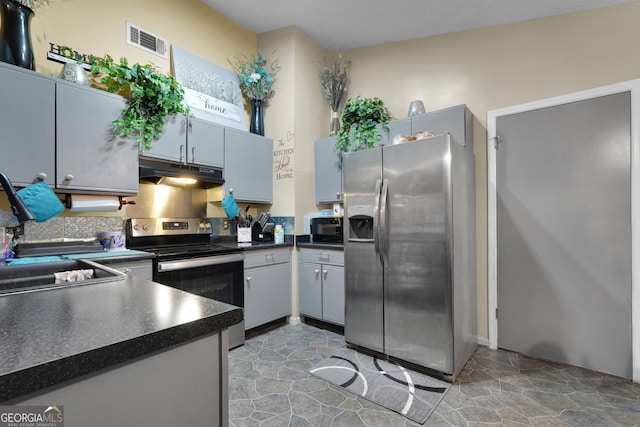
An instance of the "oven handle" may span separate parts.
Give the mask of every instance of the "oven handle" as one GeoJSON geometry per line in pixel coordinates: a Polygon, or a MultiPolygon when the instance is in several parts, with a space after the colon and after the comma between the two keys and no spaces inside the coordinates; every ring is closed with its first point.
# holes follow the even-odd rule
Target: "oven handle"
{"type": "Polygon", "coordinates": [[[157,267],[158,272],[163,272],[193,268],[217,265],[243,261],[245,257],[244,254],[234,254],[210,256],[188,259],[170,261],[158,262],[157,267]]]}

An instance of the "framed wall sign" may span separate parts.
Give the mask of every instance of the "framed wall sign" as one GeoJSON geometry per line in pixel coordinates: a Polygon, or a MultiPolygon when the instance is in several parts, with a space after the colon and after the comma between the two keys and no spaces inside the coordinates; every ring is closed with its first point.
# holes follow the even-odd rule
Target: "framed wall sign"
{"type": "Polygon", "coordinates": [[[171,52],[175,78],[183,87],[185,91],[185,101],[191,110],[194,116],[206,120],[230,127],[246,131],[247,127],[242,95],[237,75],[232,71],[217,65],[190,53],[172,44],[171,52]]]}

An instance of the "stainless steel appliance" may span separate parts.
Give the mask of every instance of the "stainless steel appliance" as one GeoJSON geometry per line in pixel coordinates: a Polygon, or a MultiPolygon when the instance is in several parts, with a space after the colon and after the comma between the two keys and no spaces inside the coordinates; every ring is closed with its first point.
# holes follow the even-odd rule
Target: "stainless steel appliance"
{"type": "Polygon", "coordinates": [[[343,218],[327,217],[316,217],[311,219],[311,224],[310,229],[313,242],[320,242],[343,243],[343,218]]]}
{"type": "Polygon", "coordinates": [[[454,142],[448,133],[427,139],[346,154],[343,161],[345,218],[345,340],[351,347],[361,347],[430,371],[435,371],[453,381],[476,347],[475,209],[474,158],[472,141],[454,142]]]}
{"type": "Polygon", "coordinates": [[[224,172],[222,168],[199,165],[185,164],[167,161],[154,160],[144,157],[140,157],[139,162],[139,177],[142,182],[149,182],[155,184],[159,184],[177,186],[185,186],[199,188],[210,188],[219,186],[224,183],[224,172]],[[192,181],[186,181],[179,178],[188,178],[192,181]]]}
{"type": "MultiPolygon", "coordinates": [[[[243,286],[244,256],[241,249],[231,246],[211,244],[211,225],[206,219],[190,218],[142,218],[127,220],[126,232],[127,236],[126,246],[130,249],[144,250],[156,254],[153,264],[153,281],[208,298],[231,304],[240,307],[244,307],[244,290],[243,286]]],[[[229,347],[234,348],[244,343],[244,321],[229,328],[229,347]]]]}

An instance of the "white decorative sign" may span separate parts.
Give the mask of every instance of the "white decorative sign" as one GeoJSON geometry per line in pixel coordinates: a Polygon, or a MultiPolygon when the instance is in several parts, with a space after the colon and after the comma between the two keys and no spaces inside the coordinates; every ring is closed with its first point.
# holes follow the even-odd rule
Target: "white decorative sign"
{"type": "Polygon", "coordinates": [[[226,126],[246,131],[247,127],[242,94],[237,75],[232,71],[219,66],[172,45],[172,58],[175,78],[181,84],[185,91],[185,102],[190,108],[194,116],[226,126]]]}

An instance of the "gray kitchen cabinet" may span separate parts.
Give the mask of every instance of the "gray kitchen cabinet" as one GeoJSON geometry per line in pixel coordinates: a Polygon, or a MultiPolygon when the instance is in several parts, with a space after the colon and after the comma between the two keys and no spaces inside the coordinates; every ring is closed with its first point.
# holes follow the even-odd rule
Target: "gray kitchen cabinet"
{"type": "Polygon", "coordinates": [[[315,198],[316,204],[338,202],[342,201],[342,173],[339,156],[333,151],[337,138],[336,136],[327,138],[316,140],[314,149],[315,171],[315,198]]]}
{"type": "Polygon", "coordinates": [[[125,139],[113,136],[111,122],[118,118],[125,105],[124,98],[107,92],[59,80],[56,84],[56,112],[55,116],[56,130],[56,189],[61,191],[80,192],[104,192],[112,194],[138,194],[138,144],[132,139],[125,139]]]}
{"type": "Polygon", "coordinates": [[[179,114],[168,117],[164,126],[164,131],[160,139],[154,140],[151,148],[141,150],[141,156],[185,164],[193,164],[220,167],[224,167],[224,127],[198,118],[189,118],[184,115],[179,114]]]}
{"type": "Polygon", "coordinates": [[[244,304],[245,330],[250,329],[287,316],[291,315],[292,303],[291,260],[290,247],[276,248],[265,250],[246,251],[244,265],[244,304]]]}
{"type": "Polygon", "coordinates": [[[299,252],[298,275],[299,297],[299,306],[300,314],[306,316],[338,325],[344,325],[345,307],[344,262],[344,252],[336,250],[323,250],[300,248],[299,252]]]}
{"type": "Polygon", "coordinates": [[[456,106],[420,115],[412,116],[411,123],[412,134],[423,131],[429,131],[437,135],[446,132],[451,134],[452,140],[460,144],[465,144],[474,136],[469,134],[468,130],[473,129],[472,124],[473,117],[464,104],[456,106]]]}
{"type": "Polygon", "coordinates": [[[225,180],[223,198],[232,188],[235,201],[271,204],[273,200],[273,140],[262,136],[234,129],[225,128],[224,168],[225,180]]]}
{"type": "Polygon", "coordinates": [[[405,118],[407,119],[396,120],[389,122],[387,126],[388,126],[389,130],[388,132],[383,129],[381,125],[376,126],[381,134],[381,140],[379,141],[379,145],[393,145],[393,139],[395,136],[400,134],[405,135],[412,135],[412,118],[405,118]]]}
{"type": "Polygon", "coordinates": [[[32,184],[40,175],[53,187],[55,175],[55,79],[12,65],[0,63],[0,121],[0,144],[5,149],[0,159],[0,169],[16,187],[23,187],[32,184]]]}

